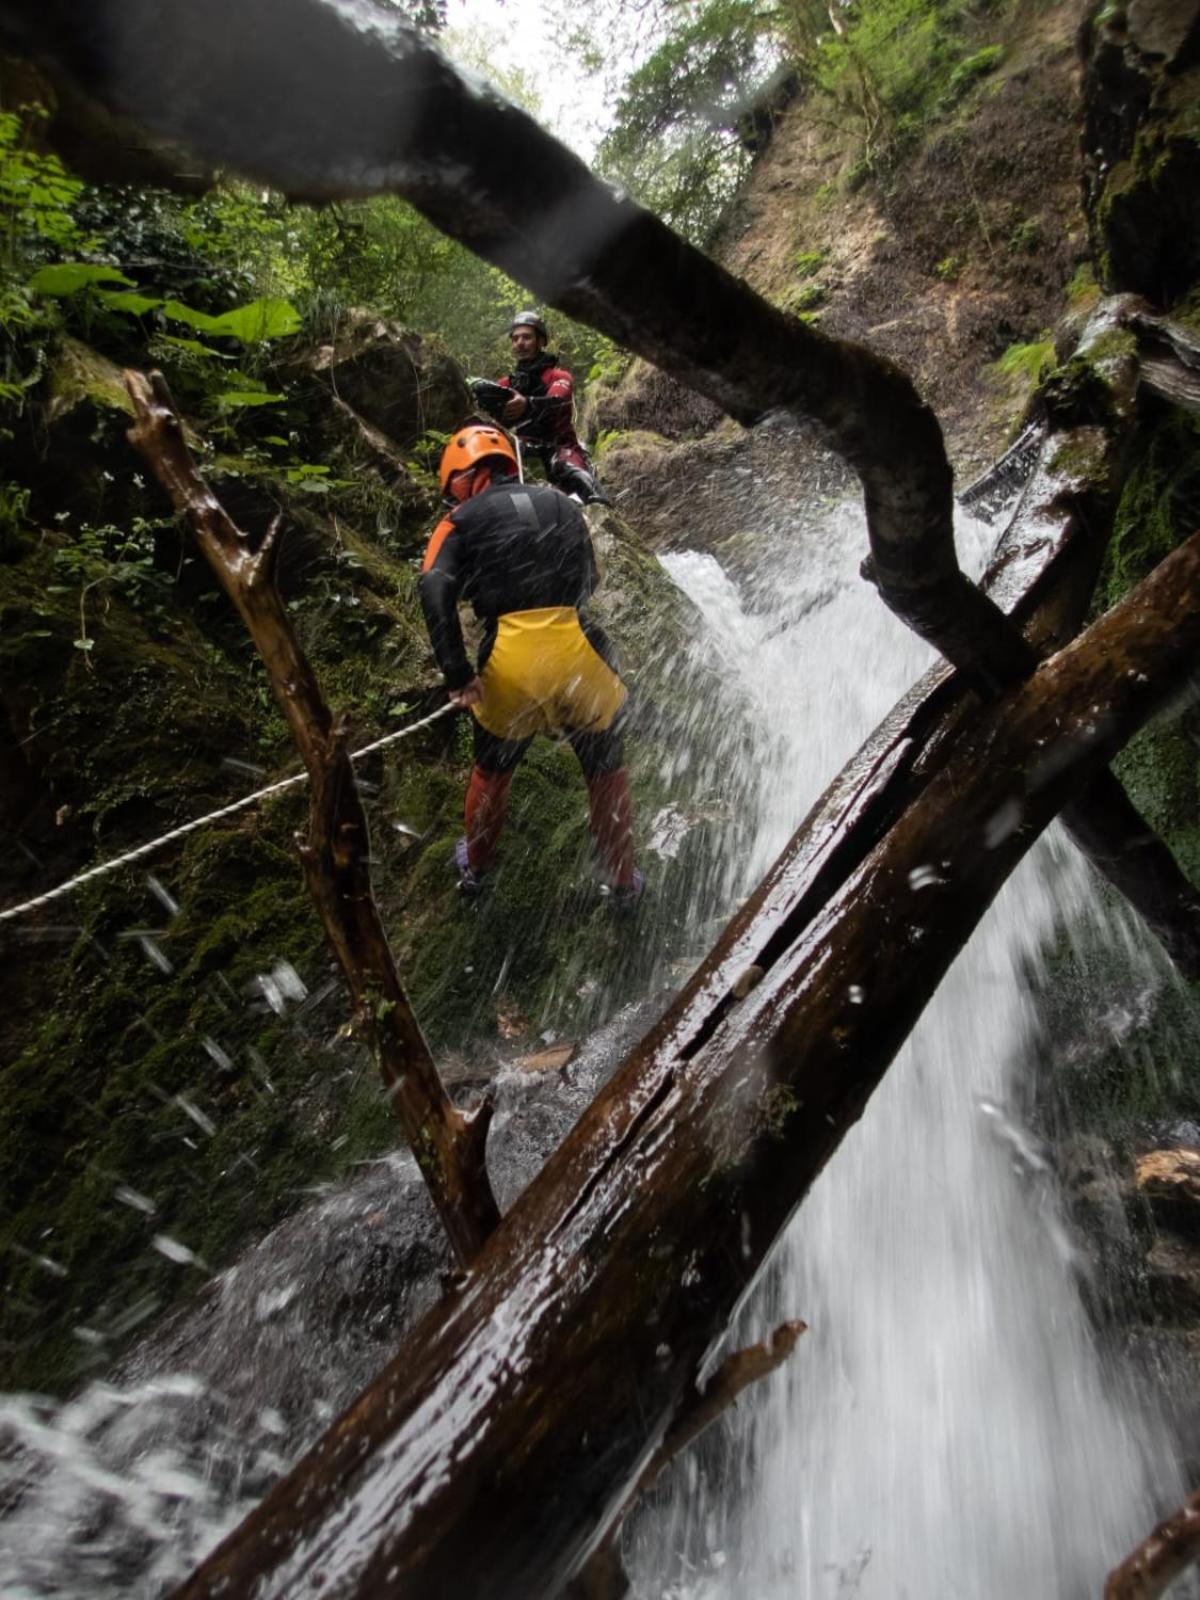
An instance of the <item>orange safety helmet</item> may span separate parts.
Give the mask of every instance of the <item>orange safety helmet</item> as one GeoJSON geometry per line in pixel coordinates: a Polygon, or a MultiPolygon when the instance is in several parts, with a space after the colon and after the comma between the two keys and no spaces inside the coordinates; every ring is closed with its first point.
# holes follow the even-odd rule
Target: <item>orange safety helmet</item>
{"type": "Polygon", "coordinates": [[[497,427],[484,424],[470,424],[453,434],[442,455],[439,470],[439,482],[442,493],[447,494],[450,479],[454,474],[472,467],[488,459],[501,458],[509,463],[514,473],[518,471],[518,461],[512,445],[505,433],[497,427]]]}

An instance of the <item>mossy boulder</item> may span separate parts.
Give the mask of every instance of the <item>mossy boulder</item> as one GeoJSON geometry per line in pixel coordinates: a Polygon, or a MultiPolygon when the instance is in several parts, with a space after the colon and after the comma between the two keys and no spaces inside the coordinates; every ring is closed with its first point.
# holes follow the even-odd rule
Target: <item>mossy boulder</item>
{"type": "Polygon", "coordinates": [[[337,326],[333,336],[297,356],[297,364],[312,374],[332,395],[396,445],[408,449],[430,431],[445,432],[460,423],[473,406],[460,368],[440,340],[415,333],[393,321],[367,312],[353,312],[337,326]]]}

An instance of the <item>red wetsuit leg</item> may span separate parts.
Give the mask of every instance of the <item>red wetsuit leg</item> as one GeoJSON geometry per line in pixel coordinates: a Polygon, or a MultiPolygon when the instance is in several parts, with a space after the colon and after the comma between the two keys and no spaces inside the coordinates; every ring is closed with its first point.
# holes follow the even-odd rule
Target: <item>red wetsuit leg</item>
{"type": "Polygon", "coordinates": [[[555,440],[553,446],[553,457],[554,463],[578,468],[590,474],[591,464],[584,450],[577,440],[573,438],[567,441],[555,440]]]}
{"type": "Polygon", "coordinates": [[[591,827],[602,869],[616,888],[628,888],[633,884],[634,864],[632,805],[626,768],[622,768],[587,779],[591,827]]]}
{"type": "Polygon", "coordinates": [[[513,775],[511,771],[501,773],[487,772],[476,765],[472,771],[467,790],[465,804],[465,819],[469,865],[477,872],[486,872],[494,861],[507,810],[508,795],[513,775]]]}

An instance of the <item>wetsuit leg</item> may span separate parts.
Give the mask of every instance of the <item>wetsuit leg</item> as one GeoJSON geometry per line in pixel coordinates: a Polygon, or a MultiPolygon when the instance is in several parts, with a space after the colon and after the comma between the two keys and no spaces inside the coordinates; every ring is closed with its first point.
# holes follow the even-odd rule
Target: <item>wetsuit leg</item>
{"type": "Polygon", "coordinates": [[[599,487],[587,455],[579,445],[562,445],[556,449],[548,467],[548,478],[553,486],[568,494],[576,494],[583,503],[609,503],[599,487]]]}
{"type": "Polygon", "coordinates": [[[632,803],[618,717],[613,727],[602,732],[571,734],[569,741],[580,763],[587,784],[591,829],[602,871],[615,888],[629,888],[634,881],[634,864],[632,803]]]}
{"type": "Polygon", "coordinates": [[[509,791],[514,771],[531,743],[530,739],[502,741],[475,722],[474,728],[475,764],[467,788],[465,814],[468,861],[472,869],[480,873],[486,872],[494,864],[499,840],[506,817],[509,791]]]}

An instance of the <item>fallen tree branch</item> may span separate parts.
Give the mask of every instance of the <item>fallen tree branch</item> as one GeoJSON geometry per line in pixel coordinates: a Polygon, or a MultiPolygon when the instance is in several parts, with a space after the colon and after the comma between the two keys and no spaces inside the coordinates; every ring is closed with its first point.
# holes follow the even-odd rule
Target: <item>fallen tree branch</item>
{"type": "MultiPolygon", "coordinates": [[[[1095,377],[1107,391],[1109,416],[1102,424],[1092,418],[1094,385],[1086,389],[1084,405],[1069,384],[1049,397],[1050,423],[1018,512],[1017,526],[1048,518],[1061,527],[1060,551],[1069,552],[1072,569],[1068,575],[1058,561],[1053,608],[1043,616],[1040,631],[1022,632],[1020,611],[1006,620],[1011,642],[1007,660],[990,663],[982,676],[986,693],[1012,686],[1029,675],[1049,642],[1059,646],[1076,633],[1090,601],[1124,481],[1128,439],[1134,422],[1141,361],[1132,345],[1105,358],[1103,374],[1095,377]]],[[[1200,978],[1200,898],[1170,851],[1138,811],[1113,773],[1104,771],[1062,811],[1067,834],[1105,879],[1135,907],[1185,977],[1200,978]]],[[[1078,344],[1077,360],[1086,362],[1092,349],[1109,342],[1112,331],[1144,322],[1142,302],[1128,296],[1112,298],[1099,304],[1078,344]]],[[[1004,555],[993,569],[993,582],[1003,577],[1004,555]]],[[[876,580],[873,562],[864,563],[864,575],[876,580]]],[[[1005,542],[1011,551],[1018,540],[1010,536],[1005,542]]]]}
{"type": "Polygon", "coordinates": [[[735,1403],[745,1388],[774,1372],[792,1352],[801,1335],[807,1331],[807,1324],[799,1320],[789,1320],[776,1328],[768,1338],[728,1356],[704,1386],[687,1399],[673,1420],[663,1441],[644,1471],[635,1491],[639,1496],[652,1487],[662,1470],[735,1403]]]}
{"type": "Polygon", "coordinates": [[[350,990],[356,1030],[366,1039],[459,1262],[469,1263],[500,1218],[486,1172],[484,1150],[492,1103],[485,1099],[471,1115],[457,1110],[447,1095],[397,973],[371,888],[367,824],[347,752],[345,723],[332,718],[273,581],[282,519],[276,515],[256,549],[229,517],[200,475],[186,444],[181,423],[161,374],[127,371],[124,378],[137,418],[128,435],[189,525],[213,571],[242,618],[265,665],[272,688],[310,776],[311,800],[307,834],[297,840],[307,883],[350,990]]]}
{"type": "Polygon", "coordinates": [[[321,1442],[178,1591],[179,1600],[227,1595],[294,1596],[320,1575],[327,1600],[401,1593],[413,1600],[463,1593],[479,1600],[520,1600],[560,1589],[600,1538],[658,1447],[694,1375],[787,1219],[853,1122],[984,908],[1040,830],[1192,672],[1200,639],[1200,534],[1169,556],[1138,590],[995,706],[983,707],[931,783],[803,928],[779,937],[802,888],[798,857],[819,872],[828,838],[813,839],[774,869],[670,1011],[612,1079],[487,1243],[457,1299],[429,1314],[405,1351],[336,1423],[321,1442]],[[763,976],[739,1001],[734,984],[752,963],[763,976]]]}
{"type": "Polygon", "coordinates": [[[1103,1600],[1157,1600],[1174,1580],[1200,1559],[1200,1491],[1196,1491],[1177,1511],[1157,1525],[1153,1531],[1106,1579],[1103,1600]]]}

